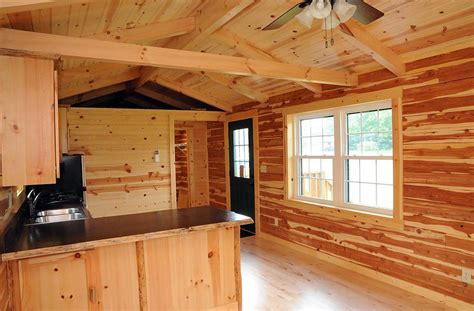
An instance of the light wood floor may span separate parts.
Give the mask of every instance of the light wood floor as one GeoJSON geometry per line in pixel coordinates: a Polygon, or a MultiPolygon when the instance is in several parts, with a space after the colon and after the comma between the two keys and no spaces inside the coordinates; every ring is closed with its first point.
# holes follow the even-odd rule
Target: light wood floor
{"type": "Polygon", "coordinates": [[[251,237],[242,238],[241,251],[243,299],[243,311],[264,310],[318,310],[356,310],[371,311],[394,310],[450,310],[444,306],[422,297],[392,286],[341,268],[303,253],[299,253],[280,245],[261,238],[251,237]]]}

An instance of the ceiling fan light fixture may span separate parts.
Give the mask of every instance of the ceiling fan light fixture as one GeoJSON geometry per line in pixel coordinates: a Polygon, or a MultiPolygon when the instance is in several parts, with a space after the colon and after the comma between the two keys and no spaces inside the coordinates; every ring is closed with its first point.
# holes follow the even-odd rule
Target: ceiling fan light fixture
{"type": "Polygon", "coordinates": [[[301,23],[301,24],[308,28],[311,28],[312,26],[313,21],[313,17],[310,11],[309,6],[306,6],[304,10],[294,17],[301,23]]]}
{"type": "Polygon", "coordinates": [[[323,19],[327,17],[331,14],[332,8],[331,4],[329,0],[318,0],[316,1],[312,1],[312,2],[309,6],[309,10],[314,18],[321,19],[323,19]]]}
{"type": "Polygon", "coordinates": [[[345,23],[346,22],[353,16],[357,9],[357,6],[353,5],[349,3],[345,0],[336,0],[335,4],[334,5],[334,11],[341,23],[345,23]]]}

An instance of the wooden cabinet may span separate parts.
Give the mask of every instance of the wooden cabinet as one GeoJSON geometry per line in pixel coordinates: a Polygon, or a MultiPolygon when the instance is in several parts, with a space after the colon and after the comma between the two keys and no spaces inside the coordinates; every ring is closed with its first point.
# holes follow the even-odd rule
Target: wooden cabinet
{"type": "Polygon", "coordinates": [[[117,245],[97,248],[92,250],[31,258],[18,261],[16,277],[14,277],[16,301],[14,303],[18,310],[131,310],[140,310],[137,262],[135,243],[117,245]]]}
{"type": "Polygon", "coordinates": [[[57,91],[54,64],[54,60],[46,59],[0,56],[0,114],[2,115],[1,130],[2,182],[3,186],[27,185],[55,183],[57,174],[58,149],[57,138],[57,91]]]}
{"type": "Polygon", "coordinates": [[[19,283],[19,296],[21,304],[21,310],[87,310],[89,307],[88,291],[89,293],[88,274],[89,259],[87,252],[72,253],[34,258],[19,261],[19,273],[21,280],[19,283]]]}

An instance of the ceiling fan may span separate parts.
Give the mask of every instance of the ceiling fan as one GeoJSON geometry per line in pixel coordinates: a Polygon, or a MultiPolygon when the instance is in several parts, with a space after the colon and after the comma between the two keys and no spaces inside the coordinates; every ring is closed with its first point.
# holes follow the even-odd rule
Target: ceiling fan
{"type": "MultiPolygon", "coordinates": [[[[335,28],[341,24],[346,22],[352,17],[363,24],[368,24],[382,17],[385,14],[361,0],[305,0],[294,6],[261,30],[273,30],[281,27],[295,17],[301,23],[308,28],[311,28],[314,19],[323,19],[322,29],[326,30],[335,28]]],[[[334,42],[331,34],[331,45],[334,42]]],[[[326,34],[326,48],[328,46],[326,34]]]]}

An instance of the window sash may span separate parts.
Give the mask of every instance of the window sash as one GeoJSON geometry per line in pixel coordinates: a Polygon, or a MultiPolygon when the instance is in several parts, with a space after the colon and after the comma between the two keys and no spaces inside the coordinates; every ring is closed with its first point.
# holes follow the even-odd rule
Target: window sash
{"type": "MultiPolygon", "coordinates": [[[[294,142],[293,147],[294,161],[293,192],[295,199],[311,202],[324,204],[347,209],[373,213],[382,215],[393,216],[395,207],[392,200],[392,210],[375,207],[362,205],[346,202],[346,171],[345,166],[346,160],[353,159],[366,160],[364,159],[381,160],[393,160],[394,144],[393,125],[392,128],[392,156],[384,155],[348,155],[347,136],[347,115],[356,112],[362,112],[374,110],[392,109],[392,121],[394,117],[391,99],[384,102],[379,102],[371,104],[357,105],[318,112],[307,113],[300,115],[295,115],[294,120],[294,142]],[[328,200],[304,196],[300,195],[300,178],[301,174],[300,159],[333,159],[333,200],[328,200]],[[309,156],[305,155],[301,155],[300,142],[301,144],[301,120],[327,117],[334,116],[334,155],[309,156]]],[[[394,196],[395,178],[395,166],[392,184],[394,196]]]]}

